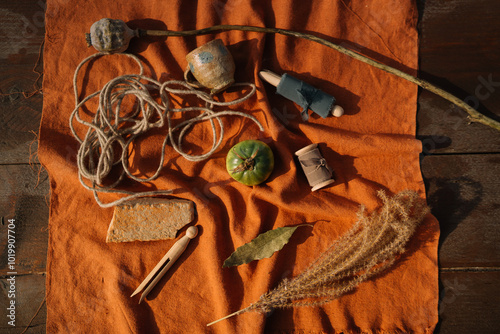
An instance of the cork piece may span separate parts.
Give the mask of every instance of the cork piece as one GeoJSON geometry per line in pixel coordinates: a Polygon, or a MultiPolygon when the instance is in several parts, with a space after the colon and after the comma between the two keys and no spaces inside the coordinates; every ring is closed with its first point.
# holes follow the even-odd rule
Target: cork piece
{"type": "Polygon", "coordinates": [[[189,223],[194,220],[194,203],[186,200],[170,200],[154,198],[144,198],[127,202],[114,208],[114,214],[108,230],[106,242],[119,242],[159,240],[175,238],[177,231],[189,223]]]}

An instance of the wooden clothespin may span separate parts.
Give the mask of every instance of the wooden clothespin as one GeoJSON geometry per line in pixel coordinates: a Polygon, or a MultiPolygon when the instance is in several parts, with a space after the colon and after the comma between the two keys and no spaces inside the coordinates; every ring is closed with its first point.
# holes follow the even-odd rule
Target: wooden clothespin
{"type": "Polygon", "coordinates": [[[191,226],[186,230],[186,234],[173,245],[172,247],[164,256],[139,286],[133,293],[130,297],[132,297],[137,294],[145,288],[145,289],[140,298],[139,305],[149,293],[185,250],[190,240],[197,236],[198,230],[196,226],[191,226]]]}

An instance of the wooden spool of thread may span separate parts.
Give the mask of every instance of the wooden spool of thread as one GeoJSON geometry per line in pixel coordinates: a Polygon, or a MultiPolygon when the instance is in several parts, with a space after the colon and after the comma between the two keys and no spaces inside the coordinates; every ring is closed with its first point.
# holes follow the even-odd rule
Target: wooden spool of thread
{"type": "Polygon", "coordinates": [[[298,159],[310,186],[312,187],[311,191],[316,191],[336,181],[332,177],[333,171],[325,159],[321,154],[318,148],[318,144],[311,144],[295,152],[298,159]]]}

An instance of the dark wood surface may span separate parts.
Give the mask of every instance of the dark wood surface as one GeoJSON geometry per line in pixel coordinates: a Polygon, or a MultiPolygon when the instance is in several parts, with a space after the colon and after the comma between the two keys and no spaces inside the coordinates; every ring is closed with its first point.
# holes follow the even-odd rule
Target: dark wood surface
{"type": "MultiPolygon", "coordinates": [[[[466,333],[498,333],[500,326],[500,230],[498,226],[500,214],[500,133],[479,124],[468,124],[463,113],[448,102],[423,90],[419,95],[418,136],[424,147],[421,162],[429,203],[441,226],[441,235],[439,253],[440,277],[440,321],[435,333],[457,334],[466,333]]],[[[13,1],[0,0],[0,93],[11,95],[0,97],[0,193],[2,224],[0,228],[0,277],[1,333],[21,333],[41,306],[26,333],[45,333],[46,308],[44,304],[48,223],[49,180],[36,159],[36,138],[42,110],[42,93],[27,99],[19,92],[32,92],[37,75],[33,70],[44,35],[44,2],[31,0],[13,1]],[[17,220],[17,309],[15,329],[8,326],[4,316],[7,299],[7,221],[10,217],[17,220]]],[[[418,0],[420,44],[420,76],[438,85],[477,106],[479,110],[500,120],[500,2],[496,0],[418,0]]]]}

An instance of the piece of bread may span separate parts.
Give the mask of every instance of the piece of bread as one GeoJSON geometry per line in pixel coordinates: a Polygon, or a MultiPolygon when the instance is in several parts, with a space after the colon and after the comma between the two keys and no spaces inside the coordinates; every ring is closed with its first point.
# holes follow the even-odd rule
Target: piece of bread
{"type": "Polygon", "coordinates": [[[175,237],[178,230],[189,223],[194,220],[194,202],[186,200],[171,200],[155,198],[142,198],[130,201],[114,207],[114,214],[108,230],[106,242],[124,242],[140,240],[141,241],[171,239],[175,237]]]}

